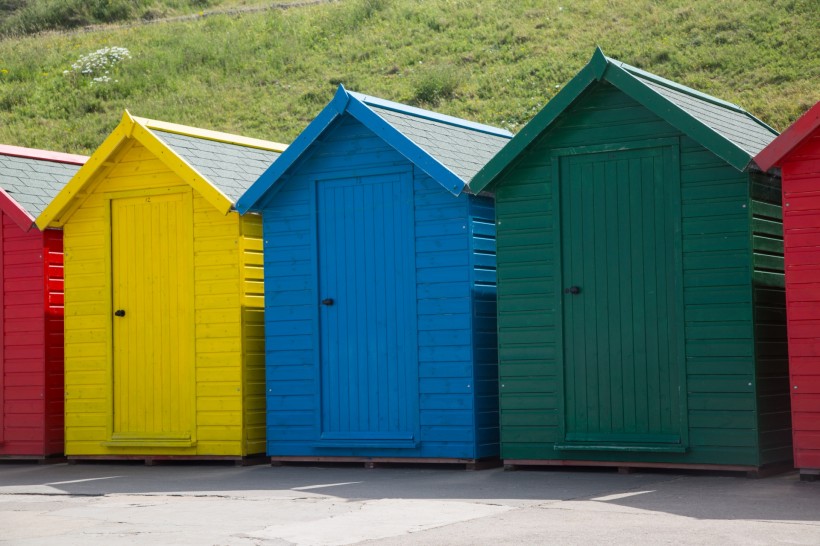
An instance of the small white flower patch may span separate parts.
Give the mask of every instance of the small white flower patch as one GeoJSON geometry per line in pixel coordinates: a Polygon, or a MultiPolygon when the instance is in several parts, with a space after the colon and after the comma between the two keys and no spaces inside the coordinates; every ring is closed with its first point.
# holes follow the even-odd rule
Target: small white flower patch
{"type": "Polygon", "coordinates": [[[122,62],[131,58],[131,53],[127,48],[114,46],[115,47],[106,47],[82,56],[72,64],[70,69],[63,71],[63,75],[84,76],[90,77],[90,85],[107,83],[113,81],[109,74],[111,69],[113,69],[122,62]]]}

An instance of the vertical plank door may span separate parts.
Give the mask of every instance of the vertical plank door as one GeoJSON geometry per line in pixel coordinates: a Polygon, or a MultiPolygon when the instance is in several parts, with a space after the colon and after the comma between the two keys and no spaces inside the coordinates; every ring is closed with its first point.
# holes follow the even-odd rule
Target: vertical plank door
{"type": "Polygon", "coordinates": [[[112,199],[111,203],[113,299],[113,396],[114,414],[113,439],[123,441],[168,442],[190,440],[193,431],[194,357],[191,332],[193,312],[191,308],[192,216],[191,192],[112,199]]]}
{"type": "Polygon", "coordinates": [[[415,298],[414,234],[412,181],[409,175],[389,174],[384,175],[317,181],[319,291],[321,358],[321,440],[326,443],[397,447],[415,440],[418,416],[417,352],[415,298]]]}
{"type": "Polygon", "coordinates": [[[681,272],[679,243],[680,209],[679,184],[673,173],[673,147],[661,147],[609,152],[585,153],[560,157],[560,212],[562,283],[559,296],[562,301],[566,448],[681,451],[683,420],[681,401],[685,394],[680,336],[683,326],[679,297],[681,272]]]}

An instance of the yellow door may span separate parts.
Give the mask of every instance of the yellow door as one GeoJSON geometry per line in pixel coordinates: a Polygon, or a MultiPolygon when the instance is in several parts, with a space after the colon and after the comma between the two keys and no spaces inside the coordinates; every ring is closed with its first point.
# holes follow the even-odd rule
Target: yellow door
{"type": "Polygon", "coordinates": [[[111,233],[113,328],[113,441],[138,446],[193,446],[194,424],[194,370],[192,288],[192,195],[188,192],[119,198],[111,200],[111,233]]]}

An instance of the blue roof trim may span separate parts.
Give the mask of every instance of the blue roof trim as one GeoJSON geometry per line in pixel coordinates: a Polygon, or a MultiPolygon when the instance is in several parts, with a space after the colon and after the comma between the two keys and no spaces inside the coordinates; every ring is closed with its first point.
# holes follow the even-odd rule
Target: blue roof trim
{"type": "Polygon", "coordinates": [[[382,118],[357,97],[351,94],[351,99],[347,107],[349,113],[427,174],[453,195],[459,195],[467,184],[467,183],[394,127],[382,118]]]}
{"type": "Polygon", "coordinates": [[[296,139],[279,157],[247,190],[236,203],[236,208],[240,215],[257,209],[261,201],[290,167],[294,165],[307,150],[329,126],[334,120],[346,111],[350,97],[347,91],[340,85],[334,97],[311,123],[300,133],[296,139]]]}
{"type": "Polygon", "coordinates": [[[350,96],[365,104],[410,115],[421,118],[445,124],[463,128],[496,136],[507,137],[513,137],[512,133],[506,130],[430,111],[358,93],[349,91],[350,96]]]}

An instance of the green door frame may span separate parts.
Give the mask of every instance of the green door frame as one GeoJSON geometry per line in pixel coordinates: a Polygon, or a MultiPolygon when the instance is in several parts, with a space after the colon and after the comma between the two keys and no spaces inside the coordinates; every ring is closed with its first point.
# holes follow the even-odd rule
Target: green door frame
{"type": "Polygon", "coordinates": [[[681,453],[686,451],[689,445],[689,438],[685,346],[685,324],[683,290],[682,210],[680,172],[680,143],[678,138],[653,139],[556,149],[551,151],[552,197],[555,214],[553,218],[555,278],[554,295],[556,303],[556,356],[561,368],[557,380],[558,406],[563,413],[558,420],[560,441],[553,446],[558,451],[640,452],[681,453]],[[587,441],[567,441],[566,364],[564,360],[564,324],[563,265],[564,247],[562,233],[561,158],[570,156],[636,150],[646,148],[664,148],[664,167],[666,182],[673,185],[667,211],[673,215],[674,235],[674,268],[675,276],[672,285],[675,291],[674,306],[677,324],[675,344],[680,386],[679,404],[680,443],[673,444],[649,443],[645,444],[587,441]]]}

